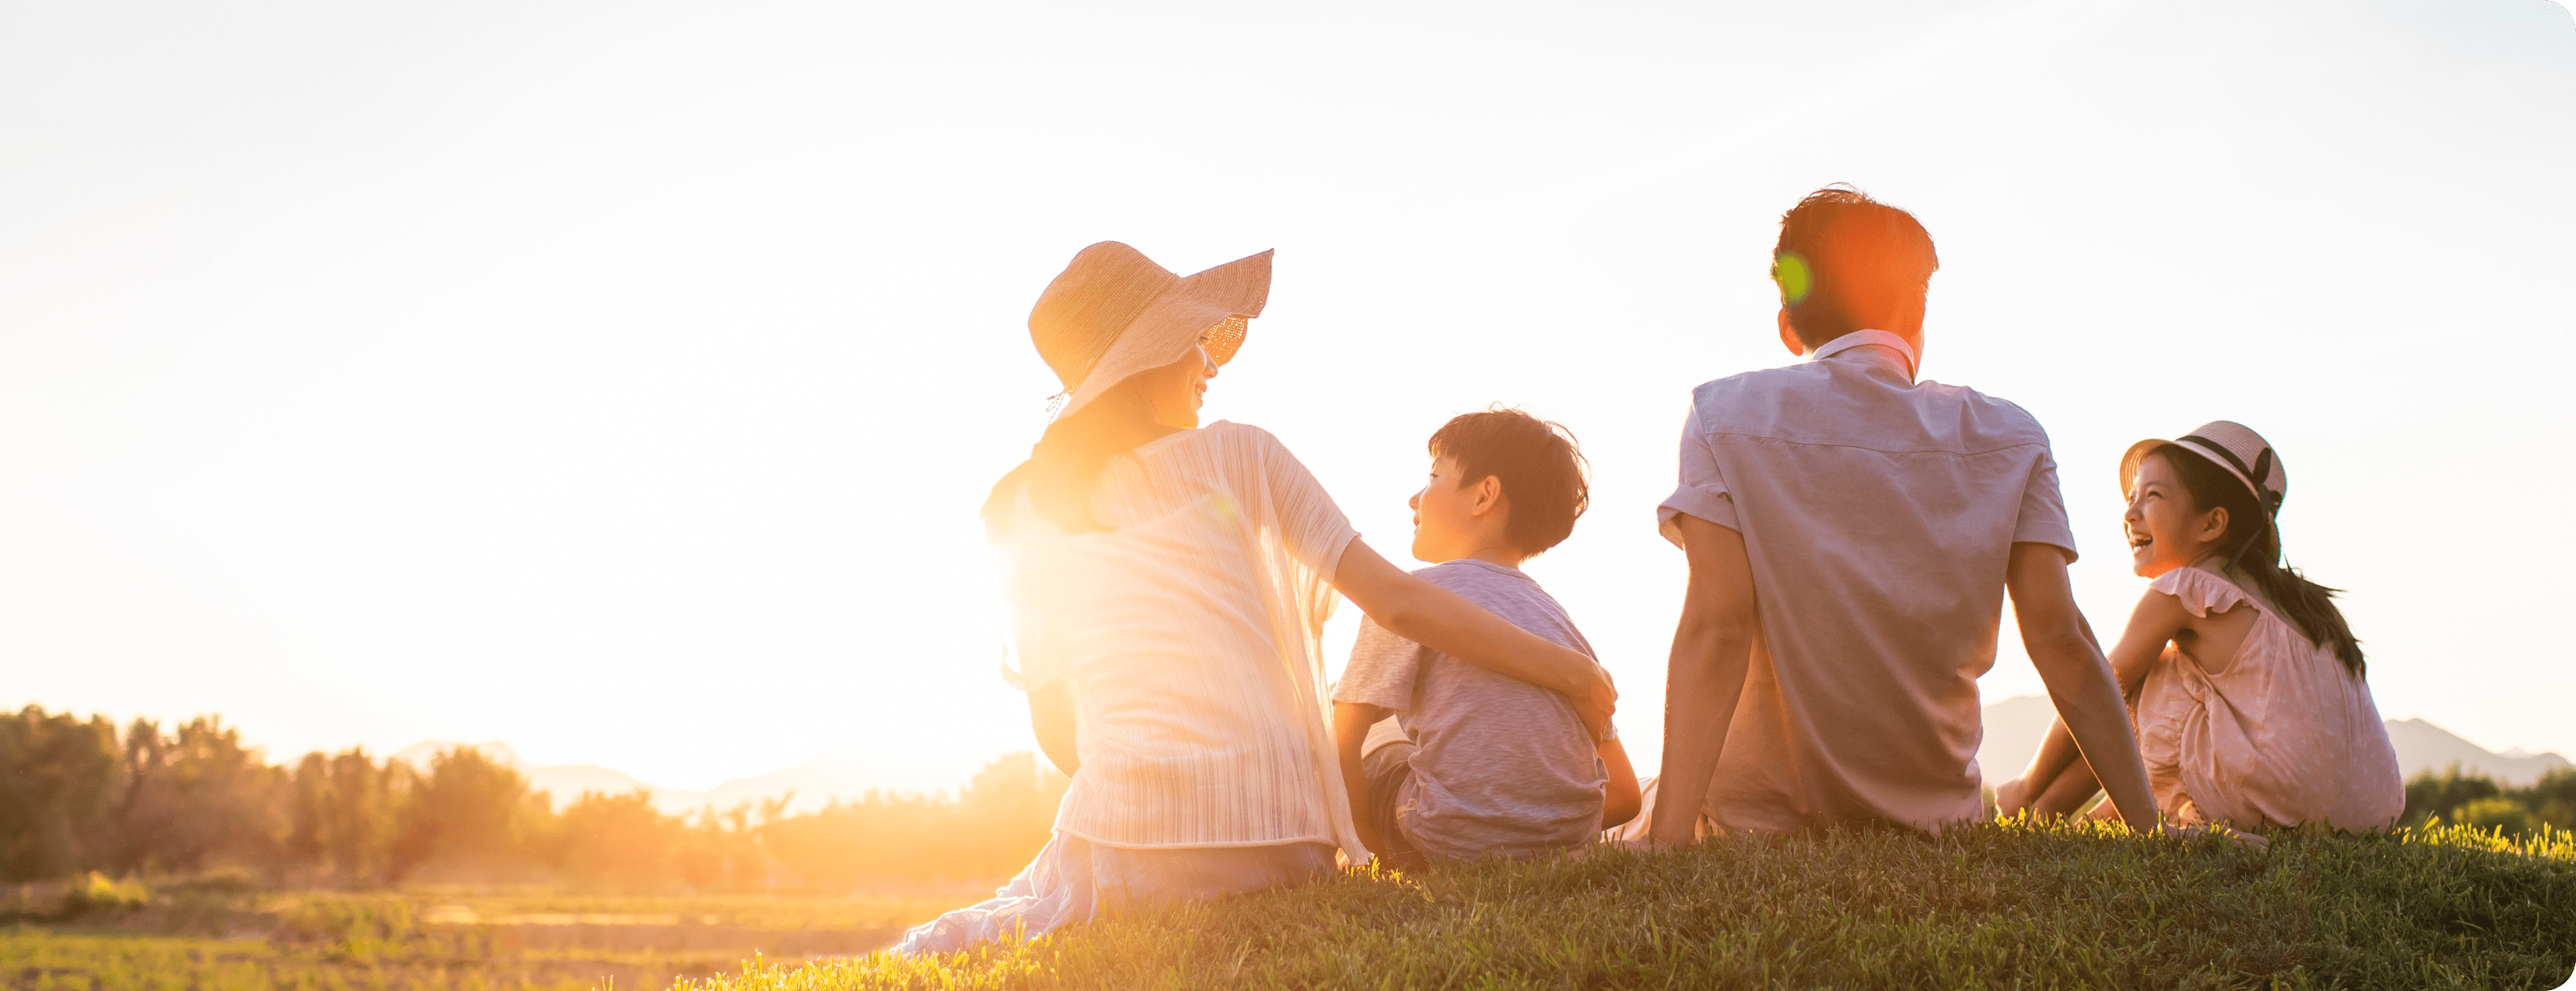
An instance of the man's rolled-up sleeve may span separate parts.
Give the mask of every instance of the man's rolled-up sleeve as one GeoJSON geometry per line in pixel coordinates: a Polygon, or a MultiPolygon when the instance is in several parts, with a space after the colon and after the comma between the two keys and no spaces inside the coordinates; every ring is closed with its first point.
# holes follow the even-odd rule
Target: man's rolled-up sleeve
{"type": "Polygon", "coordinates": [[[2059,484],[2057,469],[2052,454],[2044,447],[2025,484],[2012,540],[2016,543],[2041,543],[2061,548],[2070,564],[2078,555],[2059,484]]]}
{"type": "Polygon", "coordinates": [[[1673,493],[1658,506],[1659,532],[1678,547],[1682,544],[1677,518],[1685,514],[1729,529],[1740,530],[1734,502],[1714,453],[1699,425],[1695,408],[1683,427],[1679,448],[1678,484],[1673,493]]]}

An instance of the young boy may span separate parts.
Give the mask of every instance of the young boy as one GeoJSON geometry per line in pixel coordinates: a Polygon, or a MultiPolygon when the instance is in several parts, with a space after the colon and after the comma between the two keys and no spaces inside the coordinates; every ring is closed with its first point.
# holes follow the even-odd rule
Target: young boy
{"type": "MultiPolygon", "coordinates": [[[[1354,821],[1367,848],[1400,868],[1497,856],[1518,859],[1574,848],[1637,814],[1636,778],[1612,727],[1596,742],[1562,695],[1430,651],[1365,621],[1334,697],[1335,736],[1354,821]],[[1392,711],[1398,725],[1371,732],[1392,711]]],[[[1410,502],[1416,516],[1412,555],[1435,566],[1413,572],[1538,636],[1589,655],[1591,649],[1561,606],[1517,566],[1565,539],[1589,499],[1578,449],[1562,428],[1517,411],[1498,410],[1455,417],[1430,438],[1431,478],[1410,502]]]]}

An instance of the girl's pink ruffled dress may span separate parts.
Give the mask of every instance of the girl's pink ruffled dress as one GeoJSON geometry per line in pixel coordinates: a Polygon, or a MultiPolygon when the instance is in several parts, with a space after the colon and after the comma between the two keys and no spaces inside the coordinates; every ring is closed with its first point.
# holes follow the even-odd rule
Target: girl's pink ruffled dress
{"type": "Polygon", "coordinates": [[[2245,828],[2323,822],[2342,829],[2366,829],[2390,826],[2404,810],[2404,783],[2396,757],[2367,684],[2343,666],[2329,647],[2314,643],[2265,604],[2220,575],[2196,568],[2179,568],[2154,580],[2151,589],[2176,596],[2194,615],[2209,616],[2248,603],[2258,610],[2257,623],[2230,664],[2214,673],[2170,650],[2151,669],[2133,713],[2158,805],[2177,823],[2221,822],[2245,828]]]}

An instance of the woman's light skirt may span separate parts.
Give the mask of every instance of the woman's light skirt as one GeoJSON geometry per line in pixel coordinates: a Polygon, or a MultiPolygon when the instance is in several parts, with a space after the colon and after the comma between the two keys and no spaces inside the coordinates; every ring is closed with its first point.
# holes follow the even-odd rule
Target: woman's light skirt
{"type": "Polygon", "coordinates": [[[1130,849],[1097,844],[1059,831],[1028,866],[990,900],[952,911],[911,930],[890,952],[903,955],[955,952],[985,942],[1026,940],[1121,909],[1203,899],[1302,882],[1334,868],[1334,846],[1317,841],[1263,846],[1130,849]]]}

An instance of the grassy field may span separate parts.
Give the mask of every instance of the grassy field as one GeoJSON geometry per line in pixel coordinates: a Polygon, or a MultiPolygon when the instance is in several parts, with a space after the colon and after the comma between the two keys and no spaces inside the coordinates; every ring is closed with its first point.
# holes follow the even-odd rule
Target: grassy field
{"type": "Polygon", "coordinates": [[[1353,873],[1310,886],[1109,920],[1033,942],[925,961],[875,956],[801,964],[759,961],[739,973],[682,982],[684,991],[818,991],[871,988],[1314,988],[2557,988],[2576,967],[2576,839],[2563,832],[2515,842],[2457,827],[2369,837],[2277,835],[2269,852],[2249,852],[2219,838],[2138,840],[2102,826],[1994,824],[1957,830],[1939,839],[1866,832],[1715,842],[1670,857],[1611,852],[1579,859],[1430,871],[1413,877],[1353,873]]]}
{"type": "Polygon", "coordinates": [[[656,898],[485,894],[431,890],[383,894],[258,894],[162,899],[142,910],[69,924],[0,926],[0,987],[15,991],[260,991],[267,989],[406,991],[434,989],[662,989],[679,980],[738,970],[746,958],[789,959],[865,952],[890,942],[902,928],[975,894],[865,898],[726,896],[656,898]]]}
{"type": "Polygon", "coordinates": [[[1311,886],[1109,920],[1035,942],[927,961],[864,955],[910,924],[981,895],[967,890],[892,898],[614,897],[429,890],[366,894],[162,894],[140,910],[63,925],[0,925],[0,987],[17,991],[253,991],[257,989],[583,989],[761,991],[896,988],[1914,988],[2556,988],[2576,966],[2576,838],[2562,832],[2516,843],[2458,827],[2371,837],[2280,835],[2269,852],[2246,852],[2222,840],[2140,840],[2101,826],[1992,824],[1931,839],[1878,832],[1716,842],[1670,857],[1610,851],[1579,859],[1422,872],[1345,874],[1311,886]]]}

